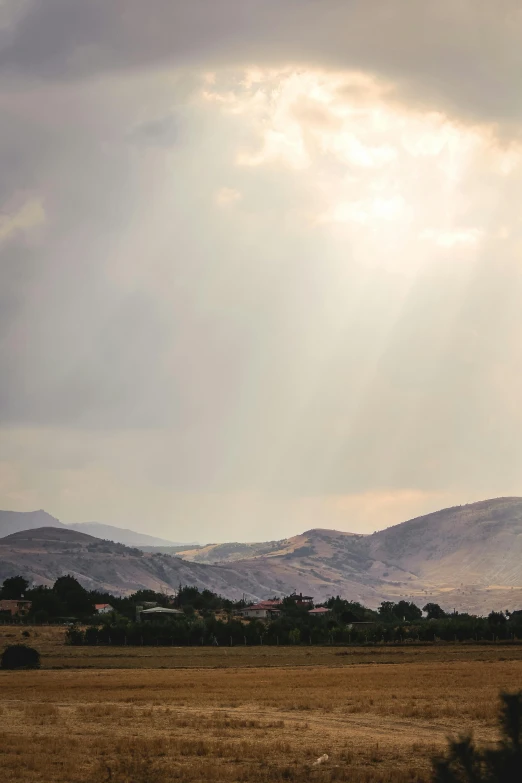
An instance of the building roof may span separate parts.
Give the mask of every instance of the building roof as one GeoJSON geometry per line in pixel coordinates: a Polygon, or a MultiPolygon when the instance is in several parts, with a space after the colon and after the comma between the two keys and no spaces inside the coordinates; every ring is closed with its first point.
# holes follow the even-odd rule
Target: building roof
{"type": "Polygon", "coordinates": [[[95,604],[95,609],[98,610],[108,608],[112,609],[112,606],[108,603],[104,603],[100,604],[95,604]]]}
{"type": "Polygon", "coordinates": [[[164,614],[179,615],[183,615],[183,612],[177,609],[172,609],[160,607],[155,607],[147,609],[141,611],[141,614],[164,614]]]}
{"type": "Polygon", "coordinates": [[[320,607],[309,610],[308,614],[325,614],[330,612],[329,608],[323,607],[320,607]]]}
{"type": "Polygon", "coordinates": [[[239,614],[251,612],[262,612],[260,611],[268,612],[272,614],[280,614],[280,610],[279,606],[272,603],[268,603],[262,602],[262,603],[251,605],[239,610],[239,614]]]}

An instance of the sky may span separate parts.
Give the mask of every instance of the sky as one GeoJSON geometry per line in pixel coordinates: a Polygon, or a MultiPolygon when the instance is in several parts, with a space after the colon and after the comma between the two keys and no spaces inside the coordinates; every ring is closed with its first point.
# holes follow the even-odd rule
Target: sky
{"type": "Polygon", "coordinates": [[[22,511],[43,508],[66,522],[100,521],[180,541],[265,540],[290,536],[316,526],[368,533],[443,507],[504,495],[522,495],[522,45],[522,5],[513,0],[181,0],[0,0],[0,508],[22,511]]]}

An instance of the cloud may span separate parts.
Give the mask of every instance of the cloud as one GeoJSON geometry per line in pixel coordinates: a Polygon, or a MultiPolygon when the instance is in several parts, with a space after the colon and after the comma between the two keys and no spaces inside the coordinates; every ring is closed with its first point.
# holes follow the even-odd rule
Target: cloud
{"type": "Polygon", "coordinates": [[[151,119],[147,119],[133,128],[129,136],[132,141],[151,146],[169,147],[176,143],[179,137],[179,122],[177,117],[171,114],[168,114],[162,117],[151,119]]]}
{"type": "Polygon", "coordinates": [[[519,80],[521,57],[518,36],[521,10],[516,0],[502,0],[494,6],[463,1],[444,0],[435,4],[419,3],[414,0],[355,0],[349,4],[341,0],[326,0],[319,4],[310,0],[263,1],[252,0],[210,0],[189,4],[179,0],[152,0],[145,6],[138,0],[49,0],[45,3],[34,0],[18,20],[0,52],[0,64],[4,70],[37,78],[74,78],[135,68],[199,66],[211,71],[217,66],[304,64],[346,70],[358,69],[392,80],[398,97],[416,105],[438,107],[466,117],[501,124],[506,132],[516,133],[520,119],[519,80]]]}
{"type": "Polygon", "coordinates": [[[6,214],[0,215],[0,243],[4,242],[11,237],[23,233],[30,231],[44,224],[45,222],[45,212],[42,203],[39,199],[34,198],[27,201],[21,206],[10,214],[6,214]]]}
{"type": "Polygon", "coordinates": [[[441,505],[520,491],[522,420],[517,402],[522,382],[520,350],[522,280],[520,210],[522,174],[513,4],[503,3],[491,11],[463,3],[365,2],[193,2],[33,1],[0,33],[2,135],[0,139],[1,203],[6,204],[0,253],[0,376],[1,451],[4,504],[43,506],[69,519],[85,516],[124,523],[157,520],[166,536],[172,520],[194,521],[193,538],[255,538],[298,531],[300,525],[371,529],[441,505]],[[29,241],[40,217],[53,226],[29,241]]]}
{"type": "Polygon", "coordinates": [[[439,249],[458,248],[478,252],[487,232],[472,225],[491,213],[493,199],[501,199],[507,178],[514,182],[522,163],[522,147],[513,143],[507,150],[486,128],[462,124],[455,117],[416,106],[405,107],[397,103],[389,83],[359,72],[338,72],[286,68],[282,70],[259,68],[241,78],[225,71],[214,73],[212,86],[205,85],[201,98],[248,132],[250,146],[242,145],[235,160],[240,167],[279,171],[283,166],[301,180],[300,216],[318,225],[346,227],[353,250],[366,258],[371,249],[376,262],[391,248],[402,255],[404,267],[416,268],[418,258],[425,257],[427,240],[439,249]],[[373,232],[376,223],[387,236],[373,232]]]}
{"type": "Polygon", "coordinates": [[[241,200],[242,194],[237,190],[232,188],[224,187],[218,190],[215,196],[215,200],[217,205],[222,207],[226,207],[234,204],[241,200]]]}
{"type": "Polygon", "coordinates": [[[444,248],[452,248],[458,245],[474,247],[479,241],[483,234],[483,232],[476,228],[463,228],[459,230],[449,231],[439,231],[431,229],[427,229],[421,233],[421,238],[433,241],[437,245],[444,248]]]}

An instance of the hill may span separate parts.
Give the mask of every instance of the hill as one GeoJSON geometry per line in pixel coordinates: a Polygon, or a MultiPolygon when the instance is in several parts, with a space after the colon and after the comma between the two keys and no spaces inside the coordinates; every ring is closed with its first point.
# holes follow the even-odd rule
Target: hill
{"type": "Polygon", "coordinates": [[[324,529],[312,529],[300,535],[278,541],[250,544],[218,544],[180,550],[173,546],[168,553],[141,550],[90,536],[60,525],[20,532],[0,540],[0,579],[20,573],[37,582],[48,584],[64,573],[72,573],[86,586],[123,594],[142,588],[171,591],[182,583],[210,589],[232,598],[260,599],[295,591],[310,594],[320,601],[336,593],[374,608],[383,600],[409,599],[421,606],[430,601],[440,603],[445,609],[486,613],[492,610],[522,608],[522,498],[501,498],[435,512],[366,536],[324,529]]]}
{"type": "Polygon", "coordinates": [[[105,539],[131,546],[168,547],[182,546],[186,548],[193,545],[177,545],[175,542],[107,524],[94,522],[88,523],[75,523],[67,524],[63,523],[43,510],[27,512],[0,511],[0,538],[19,531],[28,530],[41,527],[51,527],[66,528],[83,532],[101,539],[105,539]]]}
{"type": "Polygon", "coordinates": [[[169,556],[156,553],[145,553],[136,548],[131,548],[119,543],[102,540],[80,532],[62,528],[43,527],[14,533],[0,539],[0,582],[8,577],[21,574],[34,584],[52,585],[59,576],[70,574],[76,577],[85,588],[108,591],[116,595],[125,595],[140,589],[151,589],[157,591],[173,592],[180,584],[193,585],[201,589],[207,588],[235,599],[244,597],[253,601],[265,595],[265,585],[261,584],[244,572],[236,572],[232,567],[193,563],[169,556]]]}
{"type": "Polygon", "coordinates": [[[0,538],[19,531],[43,527],[64,527],[60,521],[46,512],[42,510],[26,512],[17,512],[0,510],[0,538]]]}
{"type": "Polygon", "coordinates": [[[179,557],[212,563],[234,562],[236,569],[248,571],[259,579],[263,573],[284,582],[322,597],[337,592],[372,606],[383,600],[405,597],[418,602],[437,601],[446,608],[476,611],[522,607],[522,498],[499,498],[443,510],[399,524],[371,535],[364,536],[330,530],[314,529],[295,537],[265,544],[215,545],[178,552],[179,557]]]}
{"type": "Polygon", "coordinates": [[[22,531],[18,531],[0,539],[2,546],[18,547],[22,550],[34,548],[46,547],[49,545],[64,545],[76,547],[86,546],[97,541],[94,537],[83,533],[65,528],[43,527],[22,531]]]}
{"type": "Polygon", "coordinates": [[[168,546],[183,546],[171,541],[146,534],[140,533],[129,529],[116,527],[112,525],[95,522],[89,523],[71,523],[66,526],[73,530],[77,530],[102,539],[107,539],[112,541],[130,546],[168,546]]]}

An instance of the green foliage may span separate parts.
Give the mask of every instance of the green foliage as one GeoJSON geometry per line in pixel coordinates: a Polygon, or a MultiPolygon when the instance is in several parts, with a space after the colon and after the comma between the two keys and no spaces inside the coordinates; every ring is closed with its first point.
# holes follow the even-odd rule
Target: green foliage
{"type": "Polygon", "coordinates": [[[442,608],[438,604],[434,603],[428,603],[423,607],[423,611],[427,613],[427,619],[430,620],[434,619],[437,620],[446,617],[446,614],[442,608]]]}
{"type": "Polygon", "coordinates": [[[507,618],[502,612],[498,612],[492,611],[488,616],[488,621],[489,625],[493,628],[499,628],[504,627],[507,622],[507,618]]]}
{"type": "Polygon", "coordinates": [[[1,659],[0,665],[2,669],[36,669],[40,668],[40,653],[35,649],[23,644],[9,645],[3,652],[1,659]]]}
{"type": "MultiPolygon", "coordinates": [[[[448,615],[437,603],[427,603],[424,608],[427,618],[423,619],[421,609],[411,602],[383,602],[376,612],[357,602],[344,600],[339,595],[323,604],[331,611],[325,615],[309,615],[309,606],[299,606],[297,596],[293,595],[283,599],[280,614],[265,621],[253,620],[245,622],[236,617],[237,610],[246,606],[244,601],[231,601],[210,591],[181,585],[176,596],[143,589],[123,598],[99,591],[88,591],[73,577],[69,575],[58,578],[52,588],[41,586],[26,590],[25,597],[32,602],[29,620],[40,622],[74,618],[84,623],[95,621],[95,603],[109,603],[116,611],[97,617],[94,624],[85,633],[73,628],[68,635],[69,644],[209,644],[216,640],[219,645],[254,644],[294,644],[297,637],[313,644],[370,644],[447,641],[453,642],[482,641],[496,641],[522,639],[522,611],[491,612],[487,618],[455,613],[448,615]],[[183,617],[167,617],[136,623],[136,606],[151,602],[163,607],[179,607],[183,612],[183,617]]],[[[16,592],[27,583],[22,577],[15,577],[16,592]]],[[[10,591],[14,590],[12,580],[6,580],[10,591]]]]}
{"type": "Polygon", "coordinates": [[[390,601],[383,601],[380,605],[378,611],[380,618],[385,622],[391,622],[397,619],[396,618],[394,612],[394,603],[390,601]]]}
{"type": "Polygon", "coordinates": [[[8,578],[4,580],[2,587],[0,591],[0,596],[2,599],[13,600],[21,599],[25,594],[29,587],[29,582],[23,576],[13,576],[15,577],[8,578]]]}
{"type": "Polygon", "coordinates": [[[377,618],[377,613],[365,607],[358,602],[345,600],[338,596],[329,599],[324,605],[330,609],[332,613],[344,623],[360,622],[365,621],[370,621],[377,618]]]}
{"type": "Polygon", "coordinates": [[[65,602],[50,588],[43,586],[38,586],[27,592],[27,597],[32,601],[31,612],[31,616],[36,620],[40,622],[45,622],[53,618],[67,615],[65,602]]]}
{"type": "Polygon", "coordinates": [[[86,617],[91,615],[95,612],[94,602],[89,592],[84,588],[80,584],[75,578],[69,575],[65,575],[57,579],[52,589],[55,594],[65,607],[65,615],[70,616],[86,617]]]}
{"type": "Polygon", "coordinates": [[[197,587],[187,586],[180,586],[176,599],[177,605],[181,608],[186,608],[190,607],[195,610],[213,612],[225,609],[232,606],[233,602],[223,598],[207,589],[200,591],[197,587]]]}
{"type": "Polygon", "coordinates": [[[289,639],[292,644],[299,644],[301,640],[301,633],[299,629],[297,628],[293,628],[289,633],[289,639]]]}
{"type": "Polygon", "coordinates": [[[399,620],[410,622],[421,619],[422,617],[422,610],[413,603],[402,600],[397,603],[394,603],[390,601],[383,601],[378,609],[380,617],[386,622],[391,622],[399,620]]]}
{"type": "Polygon", "coordinates": [[[76,646],[83,645],[85,640],[85,634],[78,626],[73,626],[67,629],[66,636],[66,644],[76,646]]]}
{"type": "Polygon", "coordinates": [[[499,717],[501,739],[496,748],[490,749],[479,749],[470,736],[449,743],[448,750],[445,757],[434,760],[433,783],[515,783],[519,783],[522,778],[522,691],[514,694],[501,694],[502,704],[499,717]]]}

